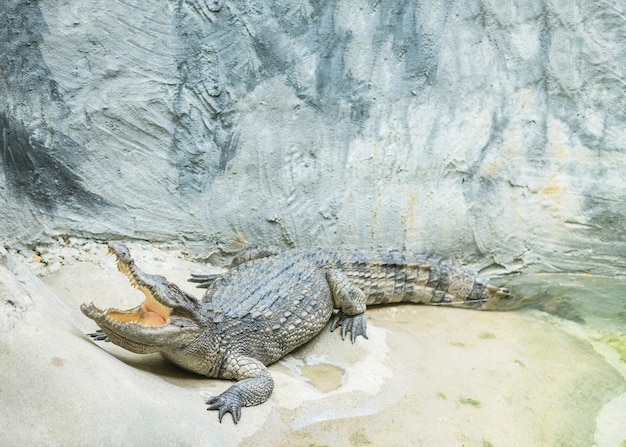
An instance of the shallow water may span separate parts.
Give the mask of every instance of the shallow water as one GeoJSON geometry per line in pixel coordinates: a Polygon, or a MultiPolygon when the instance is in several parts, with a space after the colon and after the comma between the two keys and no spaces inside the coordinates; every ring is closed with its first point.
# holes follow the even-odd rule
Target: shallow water
{"type": "Polygon", "coordinates": [[[618,337],[626,334],[626,278],[612,278],[587,275],[547,274],[524,275],[511,276],[501,280],[510,288],[512,294],[529,300],[528,307],[538,309],[566,320],[573,321],[590,330],[605,333],[615,332],[618,337]]]}
{"type": "MultiPolygon", "coordinates": [[[[570,334],[586,341],[616,370],[626,379],[626,278],[604,277],[587,275],[547,274],[534,274],[508,277],[503,280],[514,294],[530,301],[525,312],[532,312],[533,309],[557,318],[546,318],[561,329],[570,334]]],[[[626,392],[616,396],[604,405],[597,418],[595,445],[602,446],[626,446],[626,392]]]]}

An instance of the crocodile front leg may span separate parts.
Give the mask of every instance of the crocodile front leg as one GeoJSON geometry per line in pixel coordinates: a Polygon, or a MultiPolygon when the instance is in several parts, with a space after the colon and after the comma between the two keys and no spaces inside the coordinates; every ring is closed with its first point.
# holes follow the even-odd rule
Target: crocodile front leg
{"type": "Polygon", "coordinates": [[[221,377],[228,379],[234,379],[238,382],[232,386],[218,396],[213,397],[207,400],[207,410],[217,410],[220,423],[225,413],[231,413],[234,423],[237,424],[241,416],[241,407],[258,405],[266,401],[270,396],[273,390],[274,382],[267,369],[260,361],[248,356],[234,354],[227,357],[221,377]]]}
{"type": "Polygon", "coordinates": [[[342,331],[341,335],[344,340],[349,331],[351,334],[351,340],[353,344],[356,340],[357,336],[361,335],[367,339],[366,329],[367,323],[365,314],[366,304],[366,298],[364,292],[353,284],[343,271],[337,270],[329,270],[326,276],[333,298],[335,307],[339,308],[339,312],[335,315],[331,324],[331,331],[334,331],[338,326],[342,326],[342,331]]]}

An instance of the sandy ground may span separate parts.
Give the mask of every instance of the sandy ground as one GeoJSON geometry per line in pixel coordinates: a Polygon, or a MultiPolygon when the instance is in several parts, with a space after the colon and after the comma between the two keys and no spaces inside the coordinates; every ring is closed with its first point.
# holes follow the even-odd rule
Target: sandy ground
{"type": "MultiPolygon", "coordinates": [[[[0,445],[126,446],[143,445],[218,446],[230,445],[385,446],[407,445],[426,446],[619,446],[625,438],[626,393],[626,366],[615,350],[586,336],[583,325],[565,322],[537,310],[495,313],[410,305],[368,309],[368,340],[360,339],[353,345],[327,330],[306,345],[269,368],[277,385],[268,403],[243,410],[241,422],[235,426],[227,415],[221,425],[215,412],[206,412],[203,400],[227,388],[230,382],[208,379],[183,371],[154,355],[138,356],[108,343],[95,343],[84,335],[97,327],[79,312],[79,303],[93,301],[99,306],[130,307],[141,303],[142,297],[115,268],[103,245],[83,241],[32,253],[0,253],[0,400],[3,404],[3,416],[0,422],[0,445]]],[[[183,254],[136,244],[130,246],[137,263],[147,272],[162,274],[199,297],[200,293],[185,281],[189,274],[218,271],[211,267],[187,260],[183,254]]]]}

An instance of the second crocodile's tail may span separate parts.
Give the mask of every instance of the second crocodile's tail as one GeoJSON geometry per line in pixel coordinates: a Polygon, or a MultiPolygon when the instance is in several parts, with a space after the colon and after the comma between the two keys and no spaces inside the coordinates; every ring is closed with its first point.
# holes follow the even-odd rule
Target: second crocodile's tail
{"type": "Polygon", "coordinates": [[[508,289],[488,284],[487,278],[481,278],[474,272],[447,260],[402,251],[372,252],[348,251],[338,254],[341,267],[353,284],[363,290],[367,298],[367,305],[375,305],[406,302],[487,310],[508,310],[521,306],[521,301],[511,296],[508,289]]]}

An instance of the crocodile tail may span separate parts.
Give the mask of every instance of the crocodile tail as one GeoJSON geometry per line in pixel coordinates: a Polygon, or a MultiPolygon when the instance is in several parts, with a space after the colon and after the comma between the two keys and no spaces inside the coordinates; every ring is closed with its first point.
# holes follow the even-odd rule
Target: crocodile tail
{"type": "Polygon", "coordinates": [[[352,282],[365,292],[367,305],[375,305],[405,302],[477,309],[482,310],[505,310],[519,307],[519,301],[510,295],[508,289],[490,285],[486,279],[480,277],[474,272],[446,260],[401,252],[374,254],[367,262],[354,262],[345,270],[352,282]]]}

